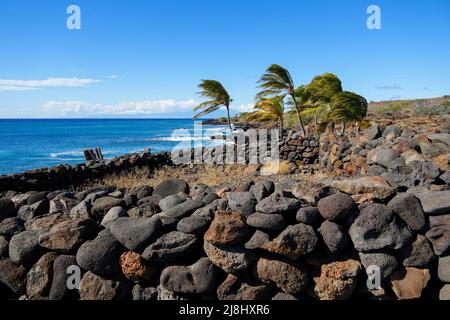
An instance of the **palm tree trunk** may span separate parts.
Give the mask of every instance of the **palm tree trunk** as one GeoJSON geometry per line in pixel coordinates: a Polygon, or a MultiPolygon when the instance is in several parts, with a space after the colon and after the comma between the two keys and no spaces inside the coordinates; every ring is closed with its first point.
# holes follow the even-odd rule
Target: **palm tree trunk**
{"type": "Polygon", "coordinates": [[[284,128],[283,118],[281,116],[279,123],[280,136],[281,140],[283,138],[283,134],[284,128]]]}
{"type": "Polygon", "coordinates": [[[229,106],[225,107],[227,108],[227,112],[228,124],[230,131],[231,135],[233,133],[231,125],[230,111],[229,106]]]}
{"type": "Polygon", "coordinates": [[[294,93],[292,93],[291,96],[293,100],[294,104],[297,114],[299,124],[302,131],[303,135],[306,135],[306,131],[303,122],[300,112],[298,104],[294,93]]]}
{"type": "Polygon", "coordinates": [[[346,124],[344,121],[342,124],[342,135],[346,134],[345,133],[345,130],[346,124]]]}

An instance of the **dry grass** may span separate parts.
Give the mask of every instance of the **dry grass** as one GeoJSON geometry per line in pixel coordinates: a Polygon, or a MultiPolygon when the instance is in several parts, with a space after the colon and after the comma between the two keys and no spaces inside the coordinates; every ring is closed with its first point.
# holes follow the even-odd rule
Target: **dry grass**
{"type": "Polygon", "coordinates": [[[271,161],[263,165],[261,169],[261,174],[264,175],[286,175],[290,173],[292,168],[292,164],[286,161],[282,160],[282,161],[277,160],[275,161],[271,161]]]}
{"type": "Polygon", "coordinates": [[[148,168],[140,168],[117,175],[108,175],[101,179],[90,181],[73,189],[77,191],[106,186],[118,189],[133,189],[145,186],[150,186],[155,187],[161,182],[165,180],[178,178],[186,181],[191,184],[199,183],[203,183],[210,186],[236,186],[244,182],[266,180],[271,180],[275,182],[286,178],[298,180],[306,180],[314,182],[321,182],[328,178],[332,177],[332,173],[322,172],[317,172],[314,174],[289,174],[290,170],[291,164],[282,160],[278,166],[272,162],[261,168],[261,175],[258,166],[250,165],[208,165],[182,166],[175,167],[167,166],[156,171],[153,171],[148,168]],[[263,172],[270,175],[262,175],[263,172]]]}
{"type": "Polygon", "coordinates": [[[178,178],[186,181],[189,183],[203,183],[212,186],[228,184],[233,184],[253,179],[257,173],[258,167],[251,165],[196,165],[191,167],[181,166],[175,167],[167,166],[158,170],[153,172],[148,168],[141,168],[119,174],[109,175],[99,179],[93,180],[75,188],[76,191],[105,186],[112,187],[119,189],[123,188],[130,189],[138,188],[144,186],[152,186],[154,187],[164,180],[178,178]]]}

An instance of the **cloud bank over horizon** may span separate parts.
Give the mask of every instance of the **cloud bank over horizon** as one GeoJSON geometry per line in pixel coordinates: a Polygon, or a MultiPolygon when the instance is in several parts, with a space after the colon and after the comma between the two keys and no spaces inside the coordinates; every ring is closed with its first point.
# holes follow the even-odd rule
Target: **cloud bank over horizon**
{"type": "Polygon", "coordinates": [[[0,92],[17,91],[28,91],[37,90],[50,87],[85,87],[89,85],[101,82],[101,80],[93,79],[82,79],[75,77],[70,78],[50,78],[42,80],[16,80],[0,79],[0,92]]]}

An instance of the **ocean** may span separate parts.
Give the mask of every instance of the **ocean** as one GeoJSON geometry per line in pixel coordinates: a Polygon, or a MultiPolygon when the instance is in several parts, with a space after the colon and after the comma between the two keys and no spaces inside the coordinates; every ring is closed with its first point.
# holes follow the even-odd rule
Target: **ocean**
{"type": "Polygon", "coordinates": [[[106,159],[129,153],[140,152],[149,147],[153,152],[168,151],[175,147],[184,147],[192,141],[201,141],[206,145],[211,145],[214,141],[210,139],[211,136],[226,133],[226,126],[202,126],[202,130],[194,130],[194,121],[190,119],[0,119],[0,174],[10,174],[43,167],[50,167],[60,164],[84,163],[83,150],[89,148],[100,147],[106,159]]]}

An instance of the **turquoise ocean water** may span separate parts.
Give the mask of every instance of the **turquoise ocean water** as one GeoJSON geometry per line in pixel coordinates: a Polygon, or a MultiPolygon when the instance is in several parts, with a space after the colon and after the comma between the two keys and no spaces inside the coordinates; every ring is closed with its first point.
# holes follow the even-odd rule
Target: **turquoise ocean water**
{"type": "Polygon", "coordinates": [[[210,136],[227,132],[225,126],[202,126],[202,130],[198,130],[194,133],[194,122],[190,119],[25,119],[0,119],[0,174],[16,173],[37,168],[54,166],[60,164],[72,164],[84,162],[83,150],[89,148],[100,147],[105,157],[110,158],[132,152],[140,152],[149,147],[153,152],[164,151],[169,151],[181,143],[200,140],[206,144],[212,143],[210,136]]]}

